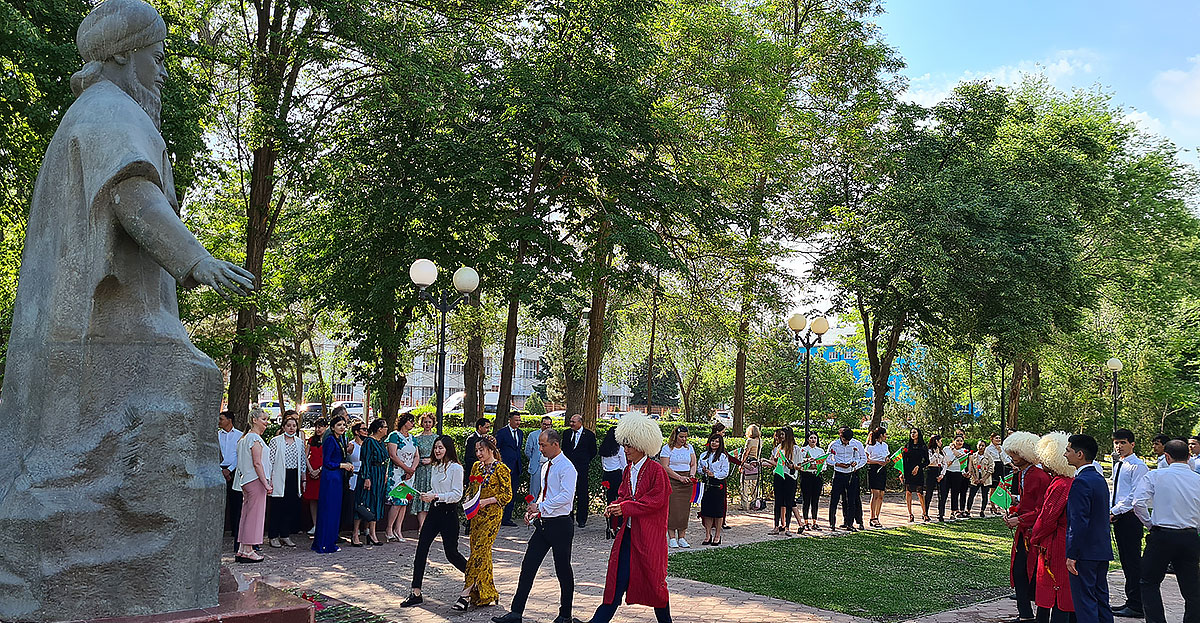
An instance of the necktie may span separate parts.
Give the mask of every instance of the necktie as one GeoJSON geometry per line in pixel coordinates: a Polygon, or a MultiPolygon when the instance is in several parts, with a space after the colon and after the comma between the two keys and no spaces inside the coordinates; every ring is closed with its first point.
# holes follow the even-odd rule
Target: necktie
{"type": "Polygon", "coordinates": [[[538,502],[539,503],[543,502],[547,496],[549,475],[552,464],[552,460],[548,460],[546,464],[545,473],[543,477],[543,483],[538,502]]]}
{"type": "Polygon", "coordinates": [[[1118,460],[1114,471],[1113,488],[1112,501],[1110,505],[1114,507],[1116,502],[1117,496],[1117,491],[1119,475],[1121,470],[1121,466],[1124,461],[1118,460]]]}

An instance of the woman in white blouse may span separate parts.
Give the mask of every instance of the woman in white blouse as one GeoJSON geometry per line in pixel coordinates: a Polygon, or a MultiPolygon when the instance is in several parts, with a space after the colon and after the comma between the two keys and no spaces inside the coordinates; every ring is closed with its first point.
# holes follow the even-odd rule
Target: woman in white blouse
{"type": "Polygon", "coordinates": [[[236,562],[247,563],[263,562],[264,557],[252,549],[263,542],[267,496],[274,492],[270,478],[271,470],[270,454],[261,436],[268,424],[268,417],[262,410],[253,410],[250,415],[249,429],[237,443],[238,462],[232,487],[243,494],[243,505],[239,528],[239,548],[235,556],[236,562]]]}
{"type": "Polygon", "coordinates": [[[943,453],[945,460],[945,466],[939,479],[939,522],[943,522],[945,518],[945,502],[948,495],[951,502],[952,520],[962,518],[962,512],[959,507],[960,489],[963,484],[963,467],[961,459],[969,453],[963,447],[964,441],[962,436],[956,436],[952,445],[945,447],[943,453]]]}
{"type": "Polygon", "coordinates": [[[888,463],[890,455],[890,450],[886,442],[887,432],[883,427],[878,427],[869,435],[869,442],[865,448],[867,459],[869,489],[871,493],[870,509],[871,511],[870,526],[877,528],[883,527],[879,519],[881,511],[886,483],[888,463]]]}
{"type": "Polygon", "coordinates": [[[270,442],[271,482],[275,485],[268,501],[270,518],[269,525],[270,545],[275,548],[296,546],[289,536],[298,531],[302,506],[301,496],[303,487],[302,466],[306,450],[303,442],[297,434],[299,427],[299,420],[294,411],[289,410],[285,416],[280,435],[275,436],[270,442]]]}
{"type": "Polygon", "coordinates": [[[660,452],[660,463],[667,468],[667,474],[671,482],[667,528],[669,547],[689,548],[690,544],[684,538],[687,529],[693,493],[693,480],[697,467],[697,458],[692,445],[688,443],[688,429],[684,426],[677,426],[672,433],[668,442],[660,452]]]}
{"type": "Polygon", "coordinates": [[[698,467],[704,489],[701,499],[699,515],[705,530],[705,539],[703,545],[720,545],[723,522],[726,514],[726,483],[730,470],[729,456],[725,449],[723,434],[713,432],[708,439],[704,453],[698,459],[698,467]]]}
{"type": "Polygon", "coordinates": [[[943,449],[943,444],[941,435],[934,434],[930,439],[928,445],[928,465],[925,472],[926,479],[924,489],[924,495],[926,514],[923,515],[923,522],[932,521],[927,511],[931,507],[933,494],[939,489],[942,478],[942,472],[946,464],[946,459],[943,449]]]}
{"type": "Polygon", "coordinates": [[[774,468],[781,462],[783,463],[782,476],[778,471],[773,474],[774,493],[775,497],[774,512],[776,525],[769,535],[781,534],[791,536],[790,525],[792,516],[795,514],[799,525],[798,532],[802,532],[805,528],[796,509],[796,495],[800,464],[804,461],[805,451],[795,443],[794,433],[788,425],[775,431],[774,442],[771,458],[761,460],[762,466],[774,468]]]}
{"type": "Polygon", "coordinates": [[[421,494],[422,501],[432,505],[425,522],[420,529],[414,563],[414,574],[411,594],[401,603],[401,607],[410,607],[422,603],[421,588],[429,550],[436,535],[441,535],[444,550],[448,562],[461,571],[465,571],[467,560],[458,550],[458,507],[463,495],[464,471],[457,459],[454,440],[446,434],[435,439],[432,454],[431,490],[421,494]]]}

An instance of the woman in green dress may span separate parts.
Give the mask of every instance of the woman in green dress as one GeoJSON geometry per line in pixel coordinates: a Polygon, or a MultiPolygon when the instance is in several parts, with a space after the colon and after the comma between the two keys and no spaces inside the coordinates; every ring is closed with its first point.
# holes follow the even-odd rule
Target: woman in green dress
{"type": "MultiPolygon", "coordinates": [[[[434,428],[436,424],[433,414],[423,414],[420,418],[422,432],[414,437],[416,443],[419,456],[418,466],[415,473],[413,487],[419,491],[428,491],[432,485],[432,455],[434,443],[438,437],[434,428]]],[[[409,511],[418,515],[419,527],[423,525],[432,504],[415,499],[410,502],[409,511]]]]}
{"type": "Polygon", "coordinates": [[[381,544],[377,537],[376,526],[385,516],[384,500],[388,491],[388,466],[391,462],[388,452],[382,441],[388,433],[387,421],[379,417],[370,424],[367,436],[360,451],[361,468],[356,485],[355,498],[356,510],[353,518],[352,545],[358,547],[364,545],[359,541],[360,525],[364,519],[358,514],[358,508],[364,508],[370,511],[375,519],[366,522],[369,542],[377,546],[381,544]]]}
{"type": "Polygon", "coordinates": [[[476,442],[476,451],[478,462],[474,464],[463,499],[470,501],[478,491],[480,496],[478,513],[470,520],[470,556],[467,561],[465,572],[465,585],[459,599],[452,607],[456,610],[465,610],[470,606],[492,605],[498,602],[499,595],[494,583],[492,550],[502,518],[504,506],[512,499],[510,471],[499,459],[496,441],[492,435],[486,435],[476,442]]]}

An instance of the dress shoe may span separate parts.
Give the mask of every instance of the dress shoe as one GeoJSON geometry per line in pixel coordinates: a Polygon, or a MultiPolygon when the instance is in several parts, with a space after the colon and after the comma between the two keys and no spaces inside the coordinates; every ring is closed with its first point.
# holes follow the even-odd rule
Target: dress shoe
{"type": "Polygon", "coordinates": [[[283,546],[279,538],[271,538],[269,543],[272,548],[280,548],[283,546]]]}
{"type": "Polygon", "coordinates": [[[1138,618],[1144,618],[1144,614],[1142,612],[1132,609],[1127,606],[1113,610],[1112,614],[1117,617],[1138,618]]]}
{"type": "Polygon", "coordinates": [[[512,612],[510,612],[504,615],[493,617],[491,620],[495,623],[522,623],[522,615],[512,612]]]}
{"type": "Polygon", "coordinates": [[[404,608],[411,607],[418,605],[424,602],[422,596],[410,593],[410,594],[405,600],[401,602],[400,607],[404,608]]]}
{"type": "Polygon", "coordinates": [[[297,547],[290,537],[285,537],[280,540],[283,546],[290,547],[297,547]]]}

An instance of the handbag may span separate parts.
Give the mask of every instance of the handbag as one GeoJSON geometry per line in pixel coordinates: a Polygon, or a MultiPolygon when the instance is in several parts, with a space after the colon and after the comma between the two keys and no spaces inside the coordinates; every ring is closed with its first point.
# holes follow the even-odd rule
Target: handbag
{"type": "Polygon", "coordinates": [[[362,503],[357,503],[354,509],[355,515],[361,520],[365,522],[374,522],[377,518],[373,510],[364,504],[362,503]]]}

